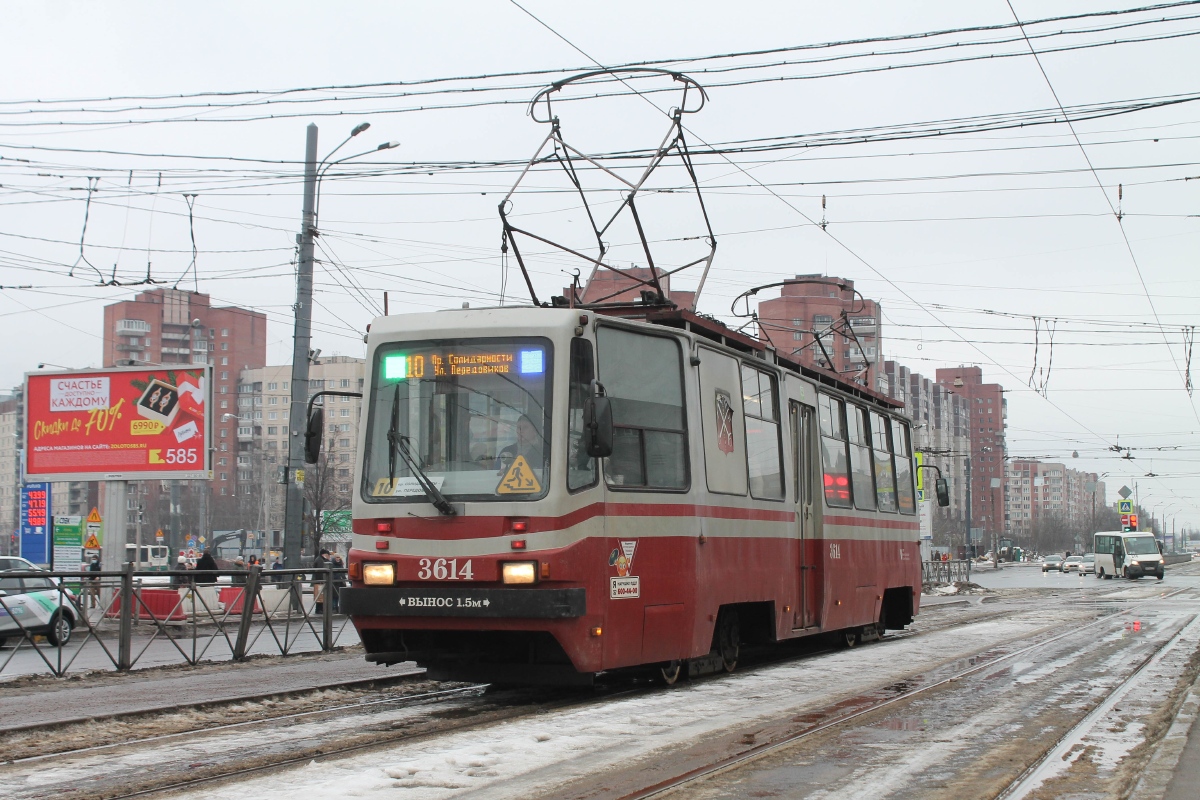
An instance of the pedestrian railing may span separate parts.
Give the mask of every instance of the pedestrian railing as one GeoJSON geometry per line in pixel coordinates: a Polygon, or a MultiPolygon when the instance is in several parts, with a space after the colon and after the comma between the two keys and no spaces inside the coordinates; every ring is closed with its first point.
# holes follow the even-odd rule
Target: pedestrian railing
{"type": "Polygon", "coordinates": [[[971,560],[955,560],[951,561],[922,561],[922,582],[927,585],[948,584],[961,581],[969,583],[971,575],[971,560]]]}
{"type": "Polygon", "coordinates": [[[135,572],[130,564],[122,572],[0,572],[0,678],[47,672],[60,677],[71,671],[131,669],[206,661],[241,660],[253,655],[326,651],[358,642],[352,624],[337,610],[341,588],[346,585],[346,569],[262,570],[256,566],[246,570],[135,572]]]}

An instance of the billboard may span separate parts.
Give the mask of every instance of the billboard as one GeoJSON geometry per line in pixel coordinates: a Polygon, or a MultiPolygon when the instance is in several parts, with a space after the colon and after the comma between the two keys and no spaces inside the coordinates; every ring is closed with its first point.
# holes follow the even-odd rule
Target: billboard
{"type": "Polygon", "coordinates": [[[45,480],[207,479],[211,465],[211,426],[209,394],[211,387],[211,366],[199,364],[152,368],[143,367],[27,374],[25,388],[25,473],[30,479],[45,480]]]}
{"type": "Polygon", "coordinates": [[[49,539],[51,503],[51,487],[49,483],[28,483],[21,486],[20,503],[20,555],[35,564],[50,564],[49,539]]]}

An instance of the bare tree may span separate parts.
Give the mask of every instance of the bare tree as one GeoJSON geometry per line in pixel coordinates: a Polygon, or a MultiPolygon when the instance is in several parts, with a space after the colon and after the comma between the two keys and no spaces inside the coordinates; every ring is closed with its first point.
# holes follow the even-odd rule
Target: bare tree
{"type": "Polygon", "coordinates": [[[338,466],[330,461],[327,447],[322,450],[317,463],[306,465],[304,487],[306,504],[306,533],[302,541],[307,545],[306,552],[311,553],[315,552],[324,532],[323,511],[341,511],[350,508],[351,496],[349,491],[343,491],[341,487],[349,484],[350,478],[338,476],[338,466]]]}

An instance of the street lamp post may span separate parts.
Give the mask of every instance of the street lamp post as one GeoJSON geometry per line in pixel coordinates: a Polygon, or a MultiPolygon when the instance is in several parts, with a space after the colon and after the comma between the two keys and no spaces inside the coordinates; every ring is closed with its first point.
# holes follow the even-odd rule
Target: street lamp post
{"type": "Polygon", "coordinates": [[[304,453],[302,434],[306,426],[305,413],[307,407],[311,337],[314,242],[317,235],[317,207],[320,179],[330,167],[356,157],[397,147],[398,143],[386,142],[371,150],[331,162],[330,157],[353,138],[369,128],[369,123],[361,123],[352,129],[348,137],[318,163],[317,158],[318,129],[314,123],[307,126],[305,169],[301,233],[296,236],[299,249],[297,269],[297,299],[295,307],[289,417],[287,467],[283,476],[285,485],[284,566],[289,569],[300,568],[304,497],[303,476],[304,453]]]}

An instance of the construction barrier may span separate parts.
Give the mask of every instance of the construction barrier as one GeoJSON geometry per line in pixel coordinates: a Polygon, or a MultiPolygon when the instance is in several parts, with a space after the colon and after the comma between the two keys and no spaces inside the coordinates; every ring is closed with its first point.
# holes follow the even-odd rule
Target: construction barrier
{"type": "MultiPolygon", "coordinates": [[[[245,586],[220,587],[218,599],[227,614],[240,614],[244,609],[244,604],[245,586]]],[[[258,614],[263,613],[263,609],[260,603],[256,600],[254,604],[253,613],[258,614]]]]}
{"type": "MultiPolygon", "coordinates": [[[[140,620],[156,619],[160,621],[183,621],[187,619],[180,601],[180,592],[172,589],[143,589],[135,591],[135,597],[131,607],[136,618],[140,620]]],[[[122,596],[116,593],[104,616],[108,618],[120,617],[122,596]]]]}

